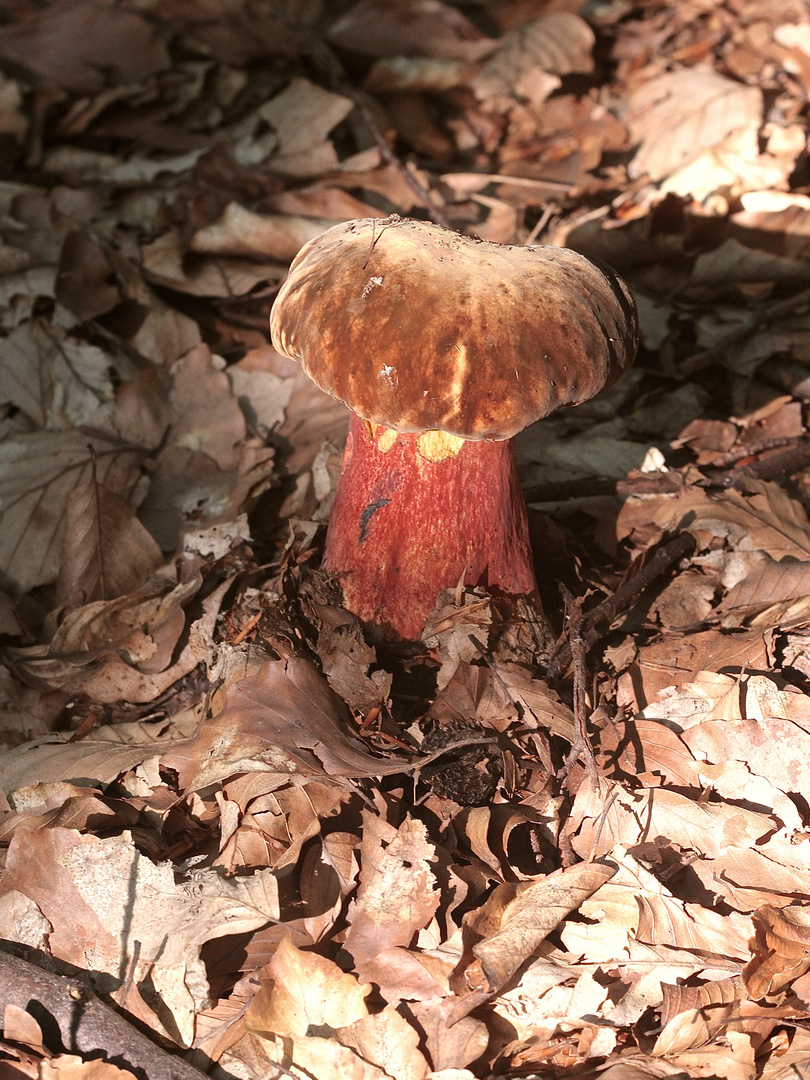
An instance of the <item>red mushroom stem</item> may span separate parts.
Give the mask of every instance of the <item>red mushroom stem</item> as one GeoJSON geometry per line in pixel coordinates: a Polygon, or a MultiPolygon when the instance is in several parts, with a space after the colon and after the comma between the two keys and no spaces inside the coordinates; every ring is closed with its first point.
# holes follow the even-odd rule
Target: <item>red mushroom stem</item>
{"type": "Polygon", "coordinates": [[[515,466],[513,441],[464,441],[456,451],[442,460],[426,460],[417,445],[422,436],[376,427],[352,414],[343,461],[327,535],[324,566],[341,577],[345,605],[362,619],[377,624],[389,638],[418,639],[441,591],[455,586],[464,573],[464,585],[479,585],[510,595],[538,595],[529,540],[526,509],[515,466]]]}

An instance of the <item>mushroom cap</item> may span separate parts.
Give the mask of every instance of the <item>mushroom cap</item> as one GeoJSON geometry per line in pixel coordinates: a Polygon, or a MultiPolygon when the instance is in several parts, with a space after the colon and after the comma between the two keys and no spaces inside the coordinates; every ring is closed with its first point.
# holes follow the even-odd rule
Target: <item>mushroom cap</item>
{"type": "Polygon", "coordinates": [[[299,362],[317,385],[366,420],[403,432],[440,430],[471,440],[507,439],[558,407],[587,400],[614,382],[631,364],[636,354],[638,329],[636,308],[628,287],[609,266],[597,265],[573,250],[547,246],[506,246],[459,235],[434,224],[397,218],[360,219],[338,224],[302,247],[273,306],[270,325],[274,348],[299,362]]]}

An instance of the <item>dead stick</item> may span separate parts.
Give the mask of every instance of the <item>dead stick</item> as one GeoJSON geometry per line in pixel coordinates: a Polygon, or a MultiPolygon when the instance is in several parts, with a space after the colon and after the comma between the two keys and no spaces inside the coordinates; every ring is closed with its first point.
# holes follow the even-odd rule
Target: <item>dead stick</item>
{"type": "Polygon", "coordinates": [[[804,305],[810,303],[810,287],[790,298],[758,309],[749,319],[729,332],[708,348],[689,357],[679,365],[678,377],[684,379],[721,359],[731,347],[742,342],[757,330],[772,323],[778,319],[791,314],[804,305]]]}
{"type": "Polygon", "coordinates": [[[583,618],[582,611],[583,597],[575,597],[565,585],[560,585],[565,600],[568,626],[568,645],[571,655],[573,670],[573,708],[576,730],[576,735],[569,753],[561,771],[561,776],[567,779],[576,761],[582,756],[585,761],[587,772],[594,792],[599,790],[599,780],[598,769],[594,752],[588,737],[586,683],[587,676],[586,657],[587,650],[582,635],[583,618]]]}
{"type": "Polygon", "coordinates": [[[84,1056],[103,1052],[105,1059],[151,1080],[204,1080],[205,1075],[186,1061],[163,1050],[143,1034],[123,1016],[107,1005],[75,978],[55,974],[5,951],[0,951],[0,1007],[10,1003],[27,1012],[39,1023],[49,1049],[56,1053],[61,1047],[50,1045],[55,1037],[54,1024],[66,1052],[84,1056]]]}
{"type": "Polygon", "coordinates": [[[431,220],[443,227],[449,229],[454,228],[443,213],[436,205],[431,193],[424,187],[392,151],[367,106],[358,101],[358,106],[378,147],[381,157],[400,172],[404,180],[414,192],[425,207],[431,220]]]}
{"type": "Polygon", "coordinates": [[[745,478],[754,478],[764,480],[771,480],[784,475],[789,475],[807,467],[810,463],[810,440],[805,439],[800,443],[780,453],[763,458],[748,465],[710,476],[704,481],[698,481],[699,486],[707,488],[744,488],[745,478]]]}
{"type": "MultiPolygon", "coordinates": [[[[619,587],[614,594],[583,615],[582,622],[582,635],[586,650],[591,648],[602,635],[601,626],[612,622],[617,616],[630,607],[631,603],[673,564],[691,553],[695,545],[694,537],[688,532],[678,534],[657,549],[642,568],[619,587]]],[[[559,678],[571,662],[571,649],[566,641],[552,659],[546,675],[551,682],[559,678]]]]}
{"type": "Polygon", "coordinates": [[[556,482],[525,489],[526,503],[560,502],[578,498],[585,498],[606,495],[616,495],[620,497],[647,494],[667,494],[679,492],[684,486],[680,473],[674,472],[645,474],[618,479],[600,478],[583,478],[579,480],[556,482]]]}

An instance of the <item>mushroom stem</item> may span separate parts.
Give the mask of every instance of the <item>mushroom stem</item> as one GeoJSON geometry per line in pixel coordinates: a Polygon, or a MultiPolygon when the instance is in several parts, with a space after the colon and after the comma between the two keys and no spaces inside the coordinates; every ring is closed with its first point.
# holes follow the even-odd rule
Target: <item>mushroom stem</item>
{"type": "Polygon", "coordinates": [[[388,638],[417,639],[442,590],[454,587],[464,574],[465,585],[482,585],[509,595],[538,595],[528,532],[526,509],[515,466],[513,441],[457,441],[440,461],[441,450],[427,449],[433,460],[427,459],[424,435],[396,433],[385,427],[372,426],[352,413],[343,462],[327,534],[324,567],[340,576],[345,605],[362,619],[376,624],[388,638]]]}

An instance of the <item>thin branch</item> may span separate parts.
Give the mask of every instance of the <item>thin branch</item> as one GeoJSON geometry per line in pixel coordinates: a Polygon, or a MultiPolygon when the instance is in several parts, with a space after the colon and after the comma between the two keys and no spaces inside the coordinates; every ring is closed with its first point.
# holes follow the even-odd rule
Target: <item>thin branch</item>
{"type": "Polygon", "coordinates": [[[599,776],[595,754],[589,740],[587,728],[587,702],[586,689],[587,675],[586,656],[587,650],[582,634],[583,621],[582,606],[583,598],[574,596],[562,583],[561,588],[566,604],[566,618],[568,625],[568,642],[573,668],[573,707],[576,729],[576,735],[560,774],[567,779],[576,761],[583,757],[591,785],[594,791],[599,791],[599,776]]]}
{"type": "Polygon", "coordinates": [[[806,288],[794,296],[786,300],[759,307],[747,320],[724,335],[710,347],[691,356],[681,363],[677,373],[679,378],[684,379],[722,359],[732,347],[744,341],[753,333],[777,320],[793,313],[810,302],[810,288],[806,288]]]}
{"type": "Polygon", "coordinates": [[[374,139],[383,160],[398,170],[407,184],[416,195],[425,207],[431,220],[445,228],[452,229],[453,227],[441,210],[437,207],[431,194],[416,178],[403,162],[392,151],[368,107],[355,98],[357,105],[365,120],[374,139]]]}
{"type": "Polygon", "coordinates": [[[746,478],[765,480],[773,480],[779,477],[792,474],[810,466],[810,439],[804,438],[783,452],[768,456],[744,466],[708,476],[705,480],[696,482],[700,486],[706,488],[743,488],[746,478]]]}
{"type": "MultiPolygon", "coordinates": [[[[586,651],[591,648],[602,635],[601,627],[614,621],[617,616],[628,609],[640,594],[644,591],[673,564],[688,556],[695,548],[695,539],[690,533],[683,532],[678,534],[657,549],[642,568],[619,587],[613,595],[583,614],[581,631],[586,651]]],[[[547,675],[550,681],[558,679],[572,661],[571,646],[566,641],[560,648],[548,668],[547,675]]]]}
{"type": "MultiPolygon", "coordinates": [[[[103,1054],[106,1060],[124,1067],[149,1080],[204,1080],[204,1074],[180,1057],[161,1049],[122,1015],[103,1002],[78,979],[54,973],[8,952],[0,951],[0,997],[4,1004],[12,1004],[32,1015],[46,1034],[56,1026],[65,1051],[83,1056],[103,1054]]],[[[61,1047],[48,1045],[55,1053],[61,1047]]]]}

